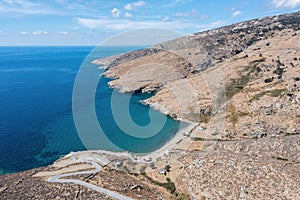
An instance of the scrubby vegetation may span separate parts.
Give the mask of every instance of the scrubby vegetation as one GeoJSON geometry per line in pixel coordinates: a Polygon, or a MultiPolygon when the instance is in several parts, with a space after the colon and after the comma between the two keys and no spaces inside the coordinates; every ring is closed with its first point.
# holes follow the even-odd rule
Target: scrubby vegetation
{"type": "Polygon", "coordinates": [[[205,141],[205,139],[200,137],[192,137],[191,140],[194,141],[205,141]]]}
{"type": "Polygon", "coordinates": [[[296,77],[295,76],[294,81],[300,81],[300,77],[296,77]]]}
{"type": "Polygon", "coordinates": [[[232,79],[232,81],[228,84],[225,86],[225,90],[227,99],[231,99],[234,95],[238,93],[246,86],[249,81],[249,77],[248,75],[244,75],[239,79],[232,79]]]}
{"type": "Polygon", "coordinates": [[[207,123],[208,123],[211,117],[212,117],[211,114],[207,114],[203,113],[204,114],[200,114],[200,122],[207,123]]]}
{"type": "Polygon", "coordinates": [[[287,28],[291,28],[295,31],[300,30],[299,24],[300,18],[300,17],[296,16],[298,17],[291,17],[283,18],[278,21],[280,21],[282,25],[286,26],[287,28]]]}
{"type": "Polygon", "coordinates": [[[284,72],[284,69],[279,66],[277,66],[276,70],[273,71],[273,73],[278,75],[278,79],[280,79],[282,76],[284,72]]]}
{"type": "Polygon", "coordinates": [[[263,91],[255,95],[250,101],[251,102],[255,100],[258,100],[265,95],[268,95],[272,97],[278,97],[282,95],[283,93],[287,91],[287,89],[275,89],[273,90],[263,91]]]}
{"type": "Polygon", "coordinates": [[[166,180],[167,181],[163,183],[156,180],[155,180],[146,174],[146,173],[143,168],[141,171],[141,175],[142,175],[152,183],[152,184],[157,185],[166,189],[173,195],[175,196],[175,199],[182,200],[186,200],[190,199],[189,195],[180,193],[177,190],[176,192],[176,187],[174,182],[172,182],[170,178],[167,177],[166,180]]]}
{"type": "MultiPolygon", "coordinates": [[[[238,93],[247,85],[250,80],[251,74],[256,71],[256,72],[260,72],[261,71],[261,67],[260,69],[259,64],[265,62],[266,58],[262,57],[260,59],[254,60],[250,62],[248,67],[243,71],[241,73],[242,75],[237,79],[233,79],[225,86],[225,90],[227,99],[231,99],[234,95],[238,93]]],[[[269,82],[268,81],[272,82],[274,80],[268,79],[267,81],[267,78],[265,81],[269,82]]]]}
{"type": "Polygon", "coordinates": [[[247,116],[248,114],[249,113],[241,112],[237,112],[236,108],[232,105],[229,105],[227,108],[227,109],[230,114],[226,117],[229,118],[229,121],[234,124],[238,122],[239,117],[247,116]]]}
{"type": "Polygon", "coordinates": [[[271,77],[264,80],[265,83],[269,83],[273,81],[274,79],[274,77],[271,77]]]}

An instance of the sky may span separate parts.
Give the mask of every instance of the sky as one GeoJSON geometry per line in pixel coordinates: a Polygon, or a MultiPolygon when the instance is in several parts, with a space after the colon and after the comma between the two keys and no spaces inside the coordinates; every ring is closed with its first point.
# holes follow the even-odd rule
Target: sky
{"type": "Polygon", "coordinates": [[[229,0],[225,1],[219,0],[127,0],[120,1],[110,0],[42,0],[38,1],[30,0],[0,0],[0,46],[25,46],[29,45],[33,46],[40,45],[46,46],[51,45],[96,45],[102,42],[106,39],[116,34],[141,28],[152,28],[167,29],[184,34],[188,34],[219,27],[241,21],[273,15],[298,11],[300,10],[300,0],[229,0]]]}

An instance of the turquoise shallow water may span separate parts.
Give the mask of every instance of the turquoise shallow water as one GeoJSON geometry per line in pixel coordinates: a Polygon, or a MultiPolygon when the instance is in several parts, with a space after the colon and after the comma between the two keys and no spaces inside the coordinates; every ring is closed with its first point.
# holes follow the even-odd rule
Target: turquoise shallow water
{"type": "MultiPolygon", "coordinates": [[[[50,164],[58,158],[72,151],[85,150],[85,146],[81,142],[74,124],[72,113],[72,93],[75,77],[80,66],[94,47],[0,47],[0,142],[0,173],[9,173],[33,168],[50,164]]],[[[172,138],[179,128],[179,123],[169,118],[160,132],[154,136],[146,139],[137,138],[126,134],[115,123],[110,106],[112,90],[107,87],[107,79],[101,78],[96,91],[95,100],[96,113],[100,124],[104,131],[107,138],[115,145],[127,151],[139,152],[143,153],[156,150],[172,138]]],[[[149,97],[147,95],[135,94],[130,97],[129,107],[131,116],[138,125],[145,126],[150,123],[149,108],[139,103],[139,100],[149,97]]],[[[128,51],[139,47],[98,47],[96,52],[88,58],[85,63],[90,63],[91,60],[128,51]]],[[[126,94],[119,94],[117,97],[122,105],[122,99],[127,98],[126,94]]],[[[98,145],[95,149],[117,150],[98,145]]],[[[96,69],[95,65],[89,64],[91,68],[96,69]]],[[[98,69],[98,77],[102,71],[98,69]]],[[[156,112],[157,117],[162,114],[156,112]]],[[[102,138],[95,138],[96,141],[102,138]]],[[[89,132],[87,127],[87,137],[89,132]]]]}

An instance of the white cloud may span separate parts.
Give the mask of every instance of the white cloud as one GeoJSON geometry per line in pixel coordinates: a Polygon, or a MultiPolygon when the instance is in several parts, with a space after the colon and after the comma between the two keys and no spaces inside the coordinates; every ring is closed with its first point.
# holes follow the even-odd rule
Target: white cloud
{"type": "Polygon", "coordinates": [[[119,9],[115,8],[114,7],[111,11],[112,16],[115,17],[120,17],[121,13],[121,11],[119,9]]]}
{"type": "Polygon", "coordinates": [[[30,34],[35,35],[46,35],[49,33],[46,31],[42,31],[38,30],[40,31],[34,31],[30,34]]]}
{"type": "Polygon", "coordinates": [[[239,10],[235,10],[234,12],[233,10],[232,16],[235,17],[241,15],[243,13],[239,10]]]}
{"type": "Polygon", "coordinates": [[[134,16],[130,13],[128,11],[127,13],[126,11],[124,15],[126,18],[130,18],[134,16]]]}
{"type": "Polygon", "coordinates": [[[170,17],[168,16],[166,16],[162,18],[161,21],[166,22],[166,21],[170,21],[170,17]]]}
{"type": "MultiPolygon", "coordinates": [[[[22,14],[62,14],[53,9],[49,8],[46,4],[43,4],[39,2],[35,2],[27,0],[3,0],[1,1],[0,2],[0,12],[1,14],[6,13],[10,13],[17,14],[15,13],[22,14]]],[[[14,15],[13,15],[14,17],[16,16],[14,15]]]]}
{"type": "Polygon", "coordinates": [[[192,11],[184,12],[179,12],[174,15],[177,17],[188,17],[193,16],[194,17],[199,15],[199,12],[194,9],[190,10],[192,11]]]}
{"type": "Polygon", "coordinates": [[[272,0],[272,4],[277,8],[295,8],[299,6],[300,6],[300,0],[272,0]]]}
{"type": "Polygon", "coordinates": [[[21,34],[19,35],[30,35],[32,33],[23,31],[19,33],[21,34]]]}
{"type": "Polygon", "coordinates": [[[145,1],[141,0],[139,1],[138,1],[131,3],[126,4],[124,7],[126,10],[133,10],[139,7],[141,7],[145,5],[145,1]]]}
{"type": "Polygon", "coordinates": [[[61,35],[69,35],[71,33],[64,31],[57,31],[56,34],[61,35]]]}
{"type": "Polygon", "coordinates": [[[204,20],[210,18],[206,15],[201,15],[197,10],[193,9],[191,11],[183,12],[178,12],[174,15],[177,17],[182,18],[190,17],[204,20]]]}
{"type": "Polygon", "coordinates": [[[76,11],[77,14],[82,13],[86,15],[87,14],[91,14],[91,12],[96,14],[95,12],[99,11],[99,7],[104,8],[109,8],[115,4],[112,2],[107,1],[106,0],[105,5],[102,3],[95,0],[56,0],[56,3],[61,7],[62,7],[64,12],[66,12],[66,9],[69,14],[75,13],[74,12],[76,11]]]}
{"type": "Polygon", "coordinates": [[[114,20],[106,19],[99,19],[81,18],[79,17],[76,19],[79,24],[80,25],[92,29],[99,28],[107,30],[112,30],[117,31],[134,29],[139,28],[162,28],[178,30],[182,30],[187,28],[191,28],[195,29],[204,30],[218,27],[224,24],[224,21],[216,21],[209,24],[202,24],[189,22],[179,21],[180,20],[174,21],[135,21],[126,19],[118,20],[112,19],[114,20]]]}
{"type": "Polygon", "coordinates": [[[161,6],[166,7],[174,7],[180,5],[178,4],[188,3],[193,0],[171,0],[171,2],[163,5],[161,6]]]}
{"type": "Polygon", "coordinates": [[[47,31],[43,31],[39,30],[38,31],[28,32],[22,31],[21,30],[20,35],[46,35],[49,33],[47,31]]]}

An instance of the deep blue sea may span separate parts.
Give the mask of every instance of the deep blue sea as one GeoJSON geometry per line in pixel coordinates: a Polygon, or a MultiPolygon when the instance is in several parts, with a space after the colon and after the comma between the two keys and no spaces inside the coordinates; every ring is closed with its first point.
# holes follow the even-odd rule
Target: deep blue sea
{"type": "MultiPolygon", "coordinates": [[[[86,150],[77,133],[74,123],[72,112],[72,92],[76,75],[84,59],[93,69],[98,67],[90,63],[94,59],[122,53],[139,47],[98,47],[92,56],[87,57],[94,47],[0,47],[0,173],[11,173],[48,165],[52,163],[61,156],[73,151],[86,150]]],[[[125,134],[115,123],[110,106],[112,91],[107,85],[108,79],[101,78],[96,91],[95,100],[95,105],[98,119],[109,140],[126,151],[139,152],[143,153],[155,150],[172,138],[179,128],[179,123],[169,118],[160,132],[154,136],[146,139],[132,137],[125,134]]],[[[147,95],[135,94],[130,97],[130,114],[135,122],[142,126],[146,126],[150,122],[149,113],[150,108],[141,104],[139,100],[147,98],[147,95]]],[[[127,94],[120,94],[116,97],[121,100],[128,98],[127,94]]],[[[99,77],[104,70],[97,70],[99,77]]],[[[97,149],[106,149],[106,147],[98,146],[97,149]]],[[[159,116],[160,112],[155,114],[159,116]]]]}

